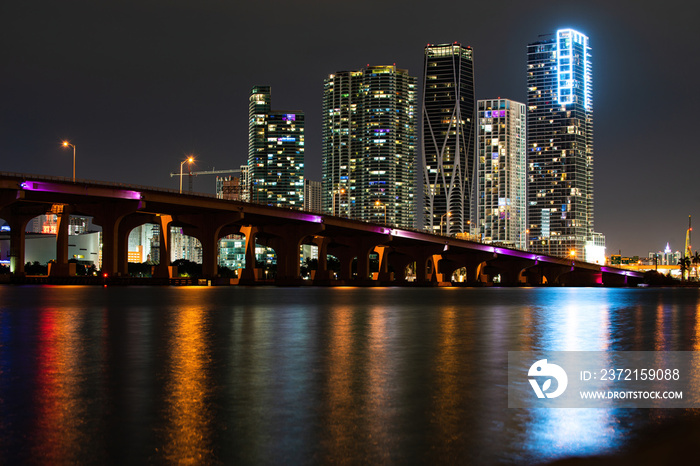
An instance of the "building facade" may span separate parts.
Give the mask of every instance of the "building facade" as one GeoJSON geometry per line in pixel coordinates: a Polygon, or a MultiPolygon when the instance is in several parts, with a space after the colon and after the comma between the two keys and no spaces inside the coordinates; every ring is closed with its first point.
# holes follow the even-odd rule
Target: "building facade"
{"type": "Polygon", "coordinates": [[[304,192],[304,210],[315,212],[322,212],[323,210],[322,205],[323,195],[322,185],[321,181],[305,179],[304,192]]]}
{"type": "Polygon", "coordinates": [[[528,97],[527,124],[528,206],[527,218],[529,231],[528,249],[534,252],[557,256],[584,259],[586,244],[600,243],[600,235],[593,240],[593,123],[591,53],[588,37],[572,29],[561,29],[550,37],[528,45],[527,72],[528,97]]]}
{"type": "Polygon", "coordinates": [[[251,91],[249,101],[249,133],[248,178],[251,202],[283,207],[303,208],[304,137],[304,113],[297,111],[272,111],[271,106],[271,91],[269,86],[254,86],[251,91]]]}
{"type": "Polygon", "coordinates": [[[323,119],[323,166],[322,171],[323,211],[334,215],[410,228],[414,226],[415,216],[416,119],[415,114],[417,79],[404,70],[392,66],[369,66],[357,71],[343,71],[329,75],[324,82],[323,119]]]}
{"type": "Polygon", "coordinates": [[[422,114],[423,128],[422,148],[424,199],[424,228],[434,234],[442,231],[449,235],[470,231],[472,211],[476,138],[475,129],[475,105],[473,52],[471,48],[456,44],[429,45],[424,48],[424,72],[422,114]]]}
{"type": "Polygon", "coordinates": [[[480,240],[487,243],[496,243],[509,247],[526,249],[526,108],[525,104],[506,99],[478,100],[477,109],[478,126],[477,191],[477,214],[475,232],[480,240]]]}

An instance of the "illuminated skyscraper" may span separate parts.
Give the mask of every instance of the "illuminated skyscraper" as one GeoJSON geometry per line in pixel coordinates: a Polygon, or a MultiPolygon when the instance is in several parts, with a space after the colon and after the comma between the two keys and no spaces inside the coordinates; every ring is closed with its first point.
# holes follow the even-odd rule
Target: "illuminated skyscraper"
{"type": "Polygon", "coordinates": [[[404,227],[413,227],[415,216],[415,183],[416,147],[415,94],[416,78],[395,66],[368,66],[358,71],[342,71],[329,75],[324,82],[323,127],[323,211],[340,216],[404,227]]]}
{"type": "Polygon", "coordinates": [[[249,125],[248,186],[250,190],[250,201],[276,206],[293,207],[301,209],[303,205],[304,137],[304,113],[297,111],[271,111],[271,92],[269,86],[255,86],[251,91],[249,102],[249,125]]]}
{"type": "Polygon", "coordinates": [[[594,241],[593,222],[593,119],[591,69],[591,57],[588,37],[572,29],[561,29],[553,36],[528,45],[527,77],[528,89],[527,133],[528,193],[528,210],[527,217],[529,232],[528,248],[533,252],[584,259],[586,243],[594,241]]]}
{"type": "Polygon", "coordinates": [[[521,249],[526,248],[526,106],[521,103],[505,99],[493,99],[491,100],[479,100],[477,113],[478,124],[477,195],[477,224],[475,230],[481,240],[488,243],[496,243],[521,249]]]}
{"type": "Polygon", "coordinates": [[[456,44],[426,45],[424,52],[424,73],[422,113],[423,121],[422,155],[423,159],[424,207],[424,227],[435,234],[442,230],[448,234],[462,233],[469,230],[472,203],[475,147],[475,111],[473,53],[471,48],[456,44]]]}

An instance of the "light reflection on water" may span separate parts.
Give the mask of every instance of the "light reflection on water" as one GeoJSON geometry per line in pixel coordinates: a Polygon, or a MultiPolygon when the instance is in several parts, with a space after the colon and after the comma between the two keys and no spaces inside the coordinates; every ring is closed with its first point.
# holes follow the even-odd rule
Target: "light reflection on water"
{"type": "Polygon", "coordinates": [[[110,288],[0,287],[0,457],[12,462],[76,463],[97,461],[268,464],[295,463],[456,462],[478,464],[539,462],[574,455],[591,455],[618,451],[646,426],[695,412],[681,410],[607,409],[507,409],[507,351],[700,351],[700,300],[697,290],[639,290],[582,288],[510,289],[153,288],[110,288]]]}
{"type": "Polygon", "coordinates": [[[204,339],[204,322],[207,312],[200,304],[190,296],[185,296],[185,301],[180,304],[180,309],[173,316],[174,326],[170,342],[168,346],[171,362],[163,400],[166,407],[163,416],[168,422],[162,439],[163,445],[156,451],[169,463],[180,462],[192,464],[210,464],[215,460],[211,436],[212,427],[210,423],[212,407],[209,402],[211,395],[211,383],[208,379],[211,360],[207,343],[204,339]]]}

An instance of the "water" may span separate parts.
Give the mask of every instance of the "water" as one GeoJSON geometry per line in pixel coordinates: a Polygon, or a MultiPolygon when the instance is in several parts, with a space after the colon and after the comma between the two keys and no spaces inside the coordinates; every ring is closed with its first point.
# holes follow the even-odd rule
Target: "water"
{"type": "Polygon", "coordinates": [[[510,288],[392,288],[96,287],[0,286],[0,463],[90,464],[115,463],[271,464],[348,463],[401,463],[521,464],[543,462],[574,455],[598,455],[621,451],[644,429],[671,419],[697,416],[693,410],[629,409],[508,409],[507,404],[507,351],[550,350],[700,350],[700,293],[694,289],[510,288]]]}

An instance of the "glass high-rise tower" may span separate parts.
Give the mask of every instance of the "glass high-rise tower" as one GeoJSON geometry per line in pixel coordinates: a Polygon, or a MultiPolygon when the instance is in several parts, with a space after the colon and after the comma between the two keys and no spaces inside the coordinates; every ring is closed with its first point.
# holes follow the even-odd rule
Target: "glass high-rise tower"
{"type": "Polygon", "coordinates": [[[586,243],[593,240],[593,124],[591,54],[588,37],[572,29],[561,29],[552,36],[528,45],[527,74],[528,97],[527,124],[528,202],[527,218],[529,231],[528,249],[535,252],[557,256],[584,259],[586,243]]]}
{"type": "Polygon", "coordinates": [[[477,207],[476,232],[481,240],[487,243],[495,243],[526,250],[526,106],[522,103],[500,98],[499,99],[479,100],[477,112],[478,122],[477,191],[477,207]]]}
{"type": "Polygon", "coordinates": [[[471,48],[455,44],[429,45],[424,48],[424,73],[422,115],[423,119],[422,140],[424,202],[424,228],[431,232],[453,234],[470,230],[475,152],[475,107],[473,54],[471,48]]]}
{"type": "Polygon", "coordinates": [[[342,71],[329,75],[324,83],[323,118],[323,211],[340,216],[409,228],[414,226],[415,206],[416,124],[415,120],[416,78],[409,75],[407,71],[390,66],[369,66],[357,71],[342,71]]]}
{"type": "Polygon", "coordinates": [[[272,111],[271,106],[271,91],[269,86],[254,86],[251,91],[249,101],[249,124],[248,185],[244,188],[249,191],[251,202],[283,207],[303,208],[304,175],[304,113],[297,111],[272,111]]]}

